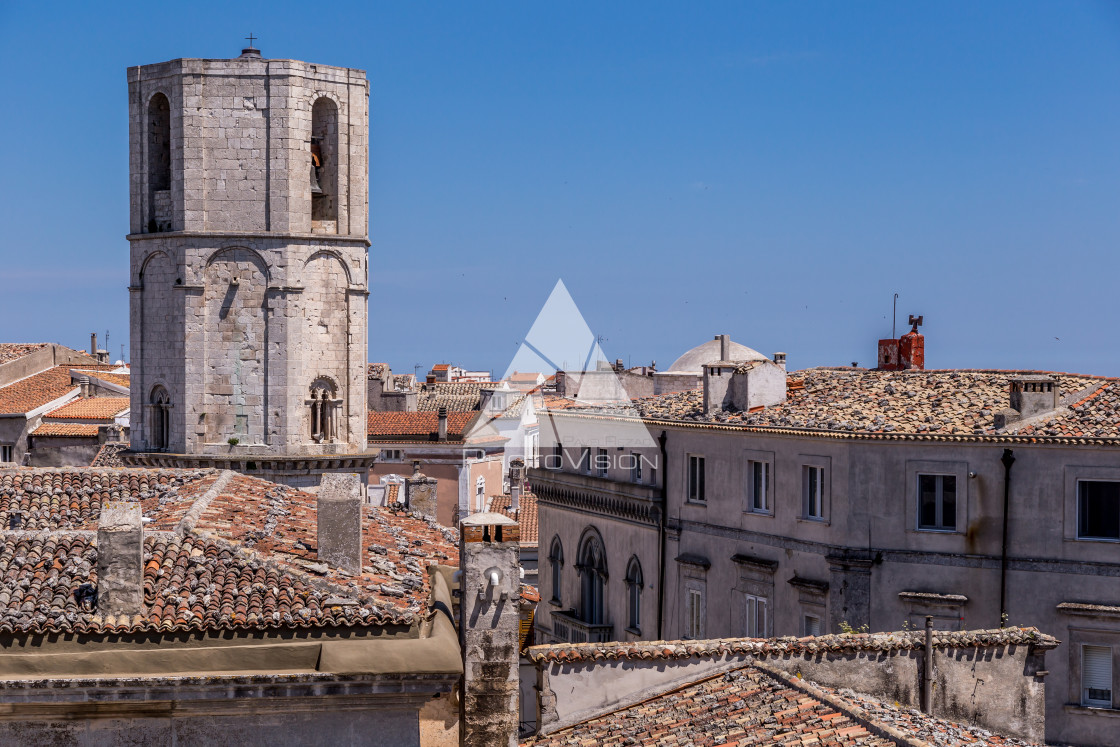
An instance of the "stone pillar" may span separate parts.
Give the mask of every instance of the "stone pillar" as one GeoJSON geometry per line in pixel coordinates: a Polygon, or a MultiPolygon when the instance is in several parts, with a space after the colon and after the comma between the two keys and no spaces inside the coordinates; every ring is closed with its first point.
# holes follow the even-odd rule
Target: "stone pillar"
{"type": "Polygon", "coordinates": [[[319,560],[353,574],[360,574],[362,565],[362,486],[359,474],[325,473],[322,478],[317,497],[317,539],[319,560]]]}
{"type": "Polygon", "coordinates": [[[135,502],[108,502],[102,507],[97,532],[98,613],[104,616],[142,614],[144,609],[143,578],[143,541],[142,514],[140,504],[135,502]]]}
{"type": "Polygon", "coordinates": [[[460,745],[467,747],[516,747],[519,722],[519,530],[518,524],[502,514],[478,513],[462,520],[460,546],[460,641],[464,664],[460,719],[460,745]]]}

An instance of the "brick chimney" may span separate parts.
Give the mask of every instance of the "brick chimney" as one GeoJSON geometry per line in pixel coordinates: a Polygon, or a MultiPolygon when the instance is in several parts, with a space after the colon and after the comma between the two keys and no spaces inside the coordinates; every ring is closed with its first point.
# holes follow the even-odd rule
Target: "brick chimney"
{"type": "Polygon", "coordinates": [[[878,344],[877,369],[890,371],[905,370],[924,370],[924,336],[918,332],[917,328],[923,324],[924,317],[909,315],[909,322],[913,328],[899,339],[879,339],[878,344]]]}
{"type": "Polygon", "coordinates": [[[438,408],[438,441],[446,441],[448,436],[448,409],[444,406],[438,408]]]}
{"type": "Polygon", "coordinates": [[[351,473],[328,473],[323,475],[318,492],[316,510],[318,559],[332,567],[339,568],[355,575],[361,573],[362,559],[362,487],[360,475],[351,473]]]}
{"type": "Polygon", "coordinates": [[[505,515],[494,513],[477,513],[463,520],[460,526],[460,587],[459,626],[464,667],[460,704],[460,745],[467,747],[517,747],[519,720],[519,627],[520,619],[519,526],[505,515]]]}
{"type": "Polygon", "coordinates": [[[102,506],[97,531],[97,563],[98,585],[97,610],[100,615],[126,615],[131,616],[144,613],[143,572],[143,530],[141,505],[135,502],[107,502],[102,506]]]}

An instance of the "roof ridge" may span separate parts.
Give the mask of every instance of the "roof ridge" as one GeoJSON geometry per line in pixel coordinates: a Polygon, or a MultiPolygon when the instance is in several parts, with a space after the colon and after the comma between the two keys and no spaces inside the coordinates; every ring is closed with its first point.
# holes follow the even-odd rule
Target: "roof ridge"
{"type": "Polygon", "coordinates": [[[209,507],[214,498],[221,494],[232,479],[235,474],[232,470],[222,470],[218,477],[206,492],[195,499],[176,527],[175,532],[183,536],[192,533],[203,512],[209,507]]]}

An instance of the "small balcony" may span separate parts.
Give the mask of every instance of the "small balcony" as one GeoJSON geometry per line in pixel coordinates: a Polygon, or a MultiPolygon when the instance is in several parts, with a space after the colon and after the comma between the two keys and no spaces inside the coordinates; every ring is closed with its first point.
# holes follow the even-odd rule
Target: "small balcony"
{"type": "Polygon", "coordinates": [[[553,636],[565,642],[572,643],[601,643],[613,641],[613,624],[594,624],[583,621],[576,614],[574,610],[567,611],[555,611],[551,614],[553,625],[553,636]]]}

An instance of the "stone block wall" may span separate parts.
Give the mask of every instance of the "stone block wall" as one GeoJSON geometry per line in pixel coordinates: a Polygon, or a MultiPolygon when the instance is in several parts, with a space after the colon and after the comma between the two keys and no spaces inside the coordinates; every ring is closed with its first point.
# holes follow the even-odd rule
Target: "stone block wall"
{"type": "Polygon", "coordinates": [[[158,387],[166,390],[171,401],[168,452],[191,454],[345,454],[365,451],[368,242],[368,84],[362,71],[291,61],[243,57],[230,60],[177,60],[129,69],[131,206],[132,448],[155,449],[151,400],[158,387]],[[333,228],[312,230],[311,163],[312,110],[334,119],[315,131],[330,134],[329,164],[333,228]],[[326,389],[329,434],[313,440],[311,395],[314,387],[326,389]],[[160,118],[162,95],[169,101],[170,177],[161,171],[160,118]]]}

